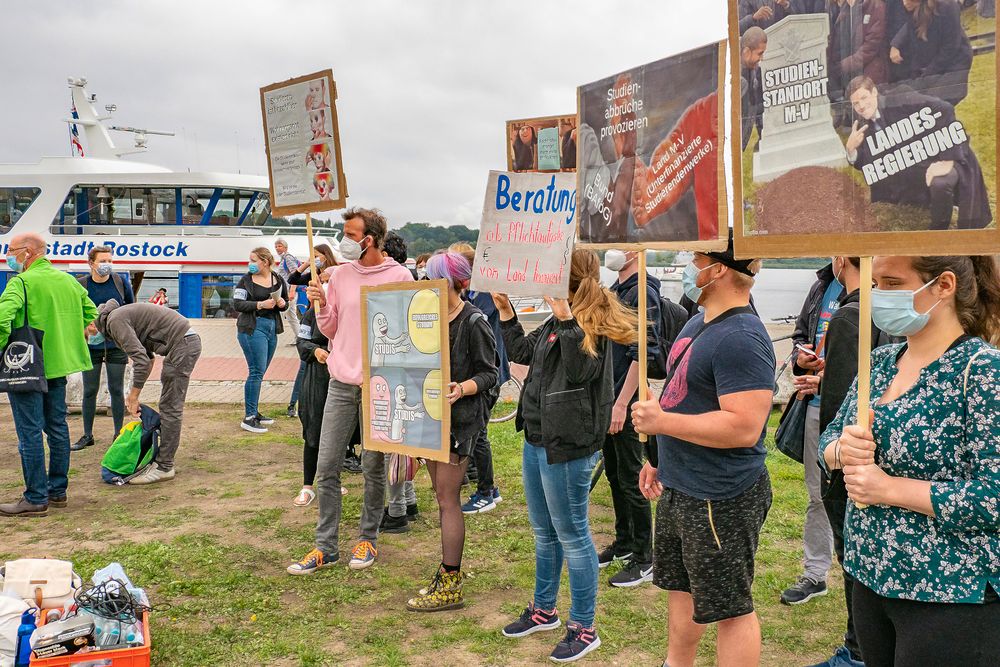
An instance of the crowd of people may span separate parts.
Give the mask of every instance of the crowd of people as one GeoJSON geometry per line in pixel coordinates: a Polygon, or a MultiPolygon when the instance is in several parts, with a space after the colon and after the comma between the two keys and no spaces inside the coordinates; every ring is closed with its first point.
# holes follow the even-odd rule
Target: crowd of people
{"type": "MultiPolygon", "coordinates": [[[[377,210],[353,208],[345,212],[339,255],[319,244],[310,263],[299,264],[284,245],[255,249],[237,291],[238,337],[249,366],[242,428],[255,433],[266,430],[258,405],[260,384],[292,300],[290,285],[305,285],[310,308],[295,322],[301,367],[293,406],[303,426],[303,485],[294,505],[319,505],[314,548],[286,569],[306,576],[341,562],[342,475],[362,425],[361,287],[424,279],[446,280],[452,369],[446,397],[452,409],[450,461],[427,464],[438,507],[442,555],[429,584],[405,603],[412,612],[440,612],[465,605],[465,515],[492,510],[501,499],[493,472],[487,419],[512,362],[528,367],[515,422],[521,434],[524,500],[535,543],[535,587],[523,613],[498,631],[511,639],[561,628],[557,607],[563,563],[567,566],[571,601],[563,636],[550,655],[557,662],[576,661],[599,647],[598,572],[614,561],[622,566],[608,583],[625,589],[649,582],[668,592],[668,666],[691,666],[706,627],[716,625],[719,665],[759,664],[762,636],[752,591],[761,532],[773,500],[764,445],[777,365],[772,344],[750,296],[761,261],[736,259],[732,250],[698,253],[683,272],[684,308],[660,297],[657,281],[648,275],[647,359],[638,355],[638,257],[634,251],[606,251],[603,265],[618,274],[611,288],[600,285],[600,259],[592,250],[573,250],[567,299],[547,299],[553,315],[527,333],[506,295],[470,292],[474,253],[465,245],[420,257],[415,272],[403,266],[406,250],[377,210]],[[590,475],[602,452],[612,492],[616,532],[611,544],[595,546],[589,524],[590,475]],[[662,395],[639,401],[639,365],[660,364],[665,377],[662,395]],[[463,504],[462,487],[474,465],[478,484],[463,504]]],[[[823,666],[937,664],[990,665],[1000,651],[1000,417],[1000,271],[995,257],[885,257],[875,258],[871,323],[860,322],[858,257],[833,257],[807,296],[795,327],[795,402],[801,402],[802,441],[807,503],[802,576],[780,595],[784,604],[802,604],[825,592],[834,554],[844,571],[847,624],[843,643],[823,666]],[[862,326],[873,327],[871,410],[867,423],[856,424],[858,339],[862,326]]],[[[102,364],[111,385],[114,426],[134,415],[155,354],[163,357],[160,444],[154,462],[128,483],[151,484],[173,479],[187,385],[202,345],[187,319],[167,308],[136,302],[130,286],[114,273],[110,252],[99,247],[90,252],[90,274],[77,279],[50,264],[42,237],[28,233],[12,240],[5,261],[14,273],[0,299],[0,348],[30,329],[39,331],[45,378],[35,391],[9,392],[25,484],[21,498],[0,508],[3,516],[40,516],[66,505],[70,451],[94,446],[93,405],[102,364]],[[71,447],[65,404],[66,375],[85,372],[84,436],[71,447]],[[123,387],[124,365],[133,365],[132,386],[123,387]]],[[[386,454],[361,450],[362,508],[348,567],[366,569],[378,559],[380,532],[405,532],[418,513],[412,483],[388,474],[386,454]]]]}

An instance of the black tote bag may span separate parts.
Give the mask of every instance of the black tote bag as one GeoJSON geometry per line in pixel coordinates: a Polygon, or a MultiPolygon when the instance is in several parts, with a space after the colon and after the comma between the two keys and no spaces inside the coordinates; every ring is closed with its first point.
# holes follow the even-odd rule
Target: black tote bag
{"type": "Polygon", "coordinates": [[[803,459],[806,415],[807,400],[799,400],[794,394],[783,413],[775,434],[775,442],[777,449],[797,462],[802,463],[803,459]]]}
{"type": "Polygon", "coordinates": [[[7,393],[47,392],[48,385],[44,370],[42,342],[44,331],[30,327],[28,316],[28,300],[26,286],[23,279],[20,280],[24,294],[24,324],[12,330],[7,343],[0,356],[0,392],[7,393]]]}

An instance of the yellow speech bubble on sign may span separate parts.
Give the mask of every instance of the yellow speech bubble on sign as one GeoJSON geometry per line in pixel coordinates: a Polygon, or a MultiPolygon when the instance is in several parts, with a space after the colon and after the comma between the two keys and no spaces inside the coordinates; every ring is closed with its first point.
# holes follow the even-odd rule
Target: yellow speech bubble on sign
{"type": "Polygon", "coordinates": [[[443,392],[441,371],[436,369],[428,372],[424,379],[422,396],[425,409],[428,416],[437,421],[441,421],[442,417],[443,399],[443,392]]]}
{"type": "Polygon", "coordinates": [[[440,319],[440,298],[436,290],[425,289],[417,292],[413,295],[408,310],[407,317],[409,336],[413,344],[422,354],[434,354],[440,351],[441,324],[440,319]]]}

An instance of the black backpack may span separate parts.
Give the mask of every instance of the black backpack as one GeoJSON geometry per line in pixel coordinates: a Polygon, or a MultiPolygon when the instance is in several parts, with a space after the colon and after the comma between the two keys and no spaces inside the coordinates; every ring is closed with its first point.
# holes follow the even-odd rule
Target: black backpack
{"type": "MultiPolygon", "coordinates": [[[[659,328],[660,334],[656,354],[647,362],[647,376],[652,379],[661,380],[666,379],[667,362],[671,348],[678,335],[688,320],[688,313],[683,307],[661,296],[659,300],[659,328]]],[[[650,337],[654,336],[653,329],[648,332],[650,337]]]]}
{"type": "MultiPolygon", "coordinates": [[[[655,327],[653,322],[647,320],[647,345],[656,344],[657,352],[647,360],[647,379],[662,380],[666,379],[667,362],[672,345],[689,318],[688,311],[678,304],[656,294],[659,305],[659,319],[655,327]],[[657,330],[660,334],[657,340],[657,330]]],[[[638,285],[633,290],[629,291],[626,301],[630,303],[637,298],[638,285]]],[[[655,292],[647,287],[647,300],[655,292]]]]}

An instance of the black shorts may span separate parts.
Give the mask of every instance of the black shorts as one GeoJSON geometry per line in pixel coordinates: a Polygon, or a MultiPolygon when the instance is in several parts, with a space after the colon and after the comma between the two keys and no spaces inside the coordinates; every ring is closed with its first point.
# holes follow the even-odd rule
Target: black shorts
{"type": "Polygon", "coordinates": [[[709,501],[694,498],[673,489],[665,489],[657,506],[654,538],[653,583],[661,589],[691,593],[694,604],[694,623],[708,624],[751,613],[754,609],[751,591],[754,575],[754,561],[761,529],[771,504],[772,496],[769,475],[765,469],[755,484],[734,499],[709,501]]]}

